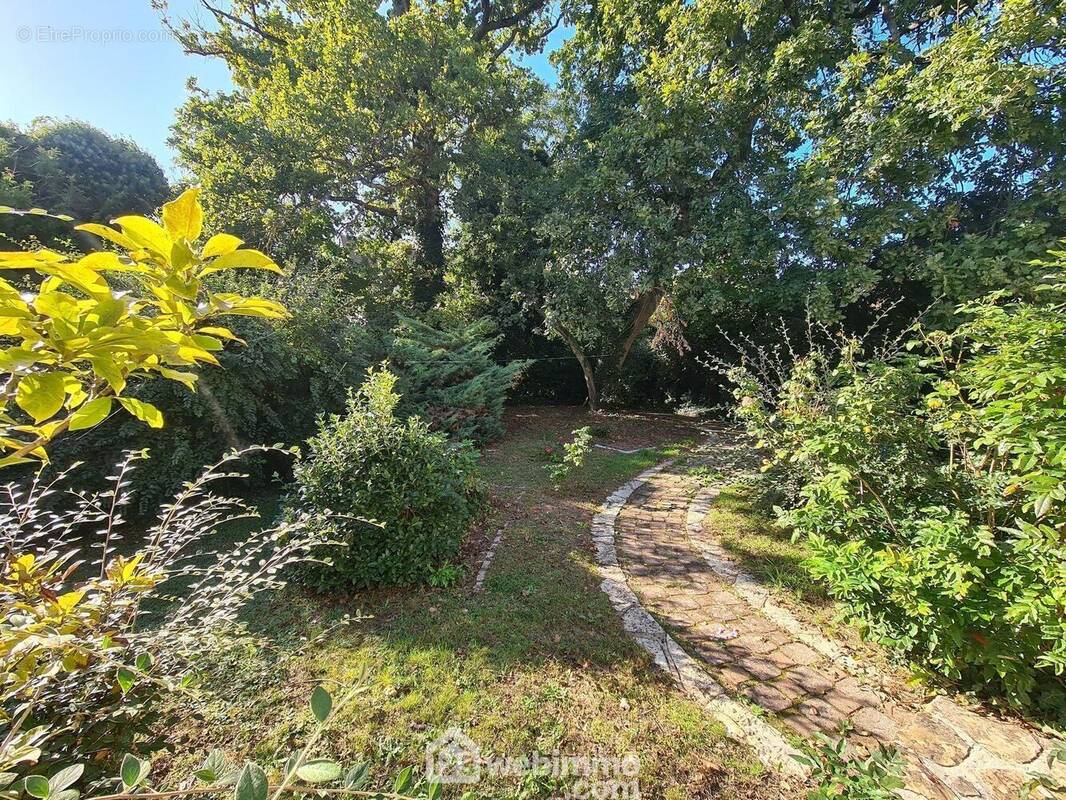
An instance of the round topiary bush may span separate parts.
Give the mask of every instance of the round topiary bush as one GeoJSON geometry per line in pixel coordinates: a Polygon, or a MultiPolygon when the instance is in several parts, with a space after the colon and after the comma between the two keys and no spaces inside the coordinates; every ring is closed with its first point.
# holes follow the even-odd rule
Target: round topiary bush
{"type": "Polygon", "coordinates": [[[384,368],[370,371],[365,384],[348,399],[346,414],[321,419],[318,434],[309,440],[309,454],[296,465],[296,488],[288,503],[291,510],[318,513],[322,532],[333,544],[323,547],[321,562],[300,564],[296,579],[317,590],[417,583],[427,579],[434,569],[458,552],[459,545],[483,499],[476,467],[477,451],[449,443],[444,434],[431,432],[426,423],[415,417],[402,421],[394,414],[399,398],[394,389],[397,377],[384,368]]]}

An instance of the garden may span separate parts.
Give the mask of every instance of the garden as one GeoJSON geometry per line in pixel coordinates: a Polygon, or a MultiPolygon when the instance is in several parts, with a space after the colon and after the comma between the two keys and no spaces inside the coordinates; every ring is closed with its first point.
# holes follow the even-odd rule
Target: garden
{"type": "Polygon", "coordinates": [[[1066,797],[1066,64],[1061,2],[999,0],[966,4],[694,0],[386,0],[145,0],[170,44],[225,73],[225,89],[189,84],[168,128],[174,171],[132,140],[71,117],[0,123],[0,663],[0,800],[126,800],[336,798],[997,799],[1066,797]]]}

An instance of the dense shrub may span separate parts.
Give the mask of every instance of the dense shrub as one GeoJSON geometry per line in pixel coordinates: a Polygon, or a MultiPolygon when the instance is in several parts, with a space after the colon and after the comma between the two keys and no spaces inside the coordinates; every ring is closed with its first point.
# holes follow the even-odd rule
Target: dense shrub
{"type": "Polygon", "coordinates": [[[770,394],[756,372],[741,367],[734,371],[740,415],[769,450],[769,464],[795,475],[802,485],[800,503],[781,511],[781,520],[807,539],[812,553],[806,566],[829,587],[830,592],[864,620],[873,635],[904,650],[920,663],[949,678],[986,691],[1002,692],[1010,702],[1066,718],[1066,539],[1066,406],[1066,292],[1060,264],[1046,290],[1046,304],[1009,302],[997,293],[958,309],[967,321],[952,333],[919,329],[908,353],[864,361],[854,340],[834,357],[821,348],[796,360],[788,379],[770,394]]]}
{"type": "MultiPolygon", "coordinates": [[[[54,457],[64,463],[75,460],[95,463],[116,457],[123,450],[148,448],[151,456],[133,477],[138,513],[149,513],[186,480],[231,447],[267,442],[297,445],[315,432],[316,415],[342,410],[347,387],[359,383],[366,368],[367,332],[357,312],[357,299],[345,289],[341,275],[323,268],[312,274],[299,274],[265,282],[248,275],[226,281],[228,291],[252,291],[283,302],[291,316],[271,323],[243,318],[229,327],[244,343],[229,343],[218,355],[219,366],[202,368],[197,392],[163,382],[146,383],[135,390],[137,397],[166,410],[166,426],[152,431],[126,419],[113,419],[97,430],[61,441],[54,457]]],[[[268,455],[247,467],[258,478],[268,477],[274,470],[287,471],[291,462],[268,455]]]]}
{"type": "Polygon", "coordinates": [[[289,507],[306,512],[332,510],[336,515],[322,522],[321,536],[337,543],[320,552],[330,563],[300,565],[301,580],[316,588],[362,588],[377,585],[407,584],[426,580],[443,561],[454,556],[480,502],[475,453],[466,445],[451,445],[443,433],[431,432],[425,422],[417,418],[399,419],[395,413],[400,398],[394,391],[397,378],[385,369],[371,371],[366,382],[348,401],[347,413],[322,420],[320,432],[309,441],[309,456],[296,467],[297,485],[289,507]]]}
{"type": "Polygon", "coordinates": [[[469,324],[461,323],[435,327],[413,318],[403,317],[390,350],[390,361],[399,378],[398,386],[401,396],[400,413],[420,415],[434,430],[442,430],[455,440],[470,440],[478,443],[497,438],[503,434],[502,414],[508,392],[517,380],[526,363],[517,361],[502,365],[493,362],[492,353],[499,340],[491,319],[483,318],[469,324]]]}

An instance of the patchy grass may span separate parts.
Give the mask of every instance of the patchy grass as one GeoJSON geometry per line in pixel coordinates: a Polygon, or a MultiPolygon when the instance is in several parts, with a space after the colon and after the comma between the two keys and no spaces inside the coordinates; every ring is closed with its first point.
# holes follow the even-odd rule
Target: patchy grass
{"type": "MultiPolygon", "coordinates": [[[[483,470],[492,490],[492,509],[463,549],[464,578],[451,588],[378,591],[342,597],[314,597],[292,592],[259,605],[247,616],[266,642],[261,650],[230,659],[206,685],[216,698],[202,719],[187,719],[175,733],[182,756],[169,758],[161,766],[179,776],[215,745],[237,758],[253,755],[270,761],[299,743],[310,726],[305,699],[317,681],[336,687],[361,682],[367,689],[333,718],[320,749],[348,762],[368,761],[378,786],[404,765],[423,769],[426,745],[451,726],[465,730],[487,755],[519,757],[535,753],[640,758],[640,790],[646,798],[773,798],[793,796],[745,750],[726,740],[723,729],[677,689],[627,637],[598,583],[589,531],[591,516],[607,494],[630,477],[672,453],[696,432],[674,418],[616,415],[600,419],[617,447],[656,447],[629,455],[598,449],[558,492],[551,488],[544,466],[543,441],[558,441],[591,420],[582,410],[517,409],[508,413],[508,436],[484,452],[483,470]],[[485,542],[500,528],[504,536],[481,592],[472,591],[485,542]],[[346,626],[340,624],[346,615],[370,617],[346,626]]],[[[540,778],[482,780],[471,795],[480,798],[557,798],[567,783],[540,778]]],[[[459,797],[458,787],[448,787],[446,797],[459,797]]]]}
{"type": "Polygon", "coordinates": [[[725,547],[738,558],[744,569],[758,578],[765,584],[788,594],[796,600],[820,608],[827,606],[830,601],[824,589],[812,579],[801,565],[808,552],[802,542],[793,542],[789,532],[778,527],[772,517],[755,507],[755,491],[751,486],[740,484],[726,487],[711,506],[703,524],[705,529],[713,531],[725,547]]]}

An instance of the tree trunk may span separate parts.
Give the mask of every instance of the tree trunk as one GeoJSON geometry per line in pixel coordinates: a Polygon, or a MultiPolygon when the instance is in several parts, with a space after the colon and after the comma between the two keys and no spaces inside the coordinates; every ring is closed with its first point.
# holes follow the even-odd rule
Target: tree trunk
{"type": "Polygon", "coordinates": [[[575,337],[562,324],[554,323],[552,326],[570,348],[581,367],[586,385],[587,393],[587,403],[591,412],[599,412],[598,396],[595,372],[589,359],[575,337]]]}
{"type": "Polygon", "coordinates": [[[417,303],[426,307],[432,306],[445,287],[444,227],[441,192],[442,176],[440,162],[440,145],[432,130],[424,130],[416,136],[413,156],[416,160],[419,176],[414,203],[414,232],[420,246],[422,275],[418,279],[413,290],[414,299],[417,303]]]}
{"type": "Polygon", "coordinates": [[[639,295],[632,306],[631,317],[625,336],[612,351],[610,355],[603,359],[597,371],[597,382],[600,387],[609,388],[618,379],[632,349],[638,339],[647,327],[651,318],[657,309],[665,293],[660,287],[655,286],[639,295]]]}
{"type": "Polygon", "coordinates": [[[427,181],[427,185],[423,188],[418,204],[416,223],[416,234],[421,250],[421,265],[423,273],[414,287],[414,301],[425,306],[431,306],[445,288],[444,274],[445,268],[443,223],[440,192],[438,188],[427,181]]]}

